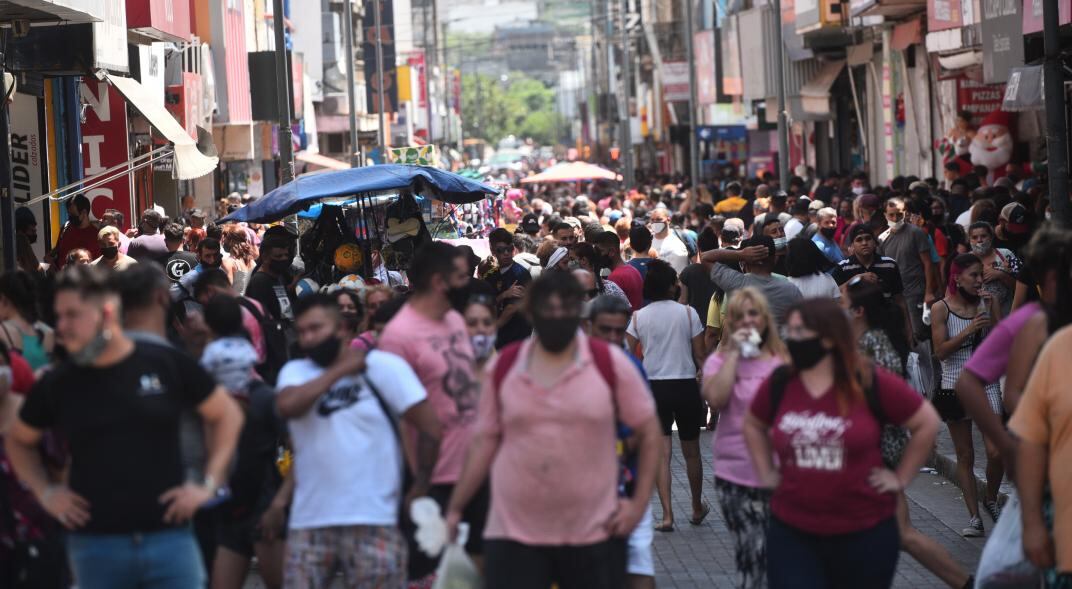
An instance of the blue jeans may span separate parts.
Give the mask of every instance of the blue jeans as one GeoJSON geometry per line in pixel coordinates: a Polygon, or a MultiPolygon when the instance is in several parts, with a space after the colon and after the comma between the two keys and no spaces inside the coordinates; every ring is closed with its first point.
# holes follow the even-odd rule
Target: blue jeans
{"type": "Polygon", "coordinates": [[[769,589],[888,589],[892,583],[900,548],[900,538],[895,518],[889,518],[868,529],[839,535],[816,535],[794,528],[772,516],[770,520],[767,536],[767,573],[769,589]]]}
{"type": "Polygon", "coordinates": [[[71,533],[68,538],[68,552],[75,580],[80,589],[199,589],[206,585],[207,579],[198,546],[189,527],[145,533],[125,534],[97,534],[71,533]]]}

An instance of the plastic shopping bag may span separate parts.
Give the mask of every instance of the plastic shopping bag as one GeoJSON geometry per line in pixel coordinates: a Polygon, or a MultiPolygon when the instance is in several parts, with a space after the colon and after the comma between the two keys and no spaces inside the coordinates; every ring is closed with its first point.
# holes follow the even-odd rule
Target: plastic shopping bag
{"type": "Polygon", "coordinates": [[[920,371],[920,355],[916,352],[910,352],[907,357],[906,366],[907,380],[911,387],[923,396],[926,396],[927,390],[924,384],[922,375],[920,371]]]}
{"type": "Polygon", "coordinates": [[[464,547],[468,534],[468,524],[460,523],[458,529],[458,535],[456,541],[447,545],[444,551],[438,568],[436,572],[436,579],[432,589],[481,589],[483,585],[483,580],[475,565],[465,551],[464,547]]]}
{"type": "Polygon", "coordinates": [[[976,574],[975,589],[1014,589],[1040,587],[1041,571],[1028,560],[1023,552],[1022,535],[1023,530],[1021,508],[1016,494],[1012,494],[1004,508],[998,521],[985,545],[976,574]]]}

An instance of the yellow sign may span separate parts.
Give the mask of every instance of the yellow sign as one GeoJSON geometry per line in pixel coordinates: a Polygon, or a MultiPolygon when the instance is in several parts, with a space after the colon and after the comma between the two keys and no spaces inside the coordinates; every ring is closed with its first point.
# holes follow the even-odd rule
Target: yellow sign
{"type": "Polygon", "coordinates": [[[399,102],[407,102],[412,101],[412,95],[411,70],[410,66],[406,65],[401,65],[397,67],[397,93],[399,102]]]}

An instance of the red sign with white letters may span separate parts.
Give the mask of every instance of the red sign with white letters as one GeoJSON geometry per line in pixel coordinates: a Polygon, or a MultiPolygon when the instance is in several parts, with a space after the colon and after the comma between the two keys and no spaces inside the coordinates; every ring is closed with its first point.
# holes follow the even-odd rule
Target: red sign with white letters
{"type": "MultiPolygon", "coordinates": [[[[88,178],[100,174],[106,170],[129,160],[126,104],[122,95],[105,81],[88,78],[80,86],[81,99],[86,104],[85,119],[81,126],[84,176],[88,178]]],[[[127,230],[132,220],[130,175],[123,175],[111,181],[91,189],[85,193],[91,202],[93,218],[101,219],[107,209],[116,209],[124,215],[123,230],[127,230]]]]}
{"type": "Polygon", "coordinates": [[[126,0],[127,27],[147,34],[155,38],[172,41],[190,41],[191,34],[190,5],[189,0],[126,0]]]}

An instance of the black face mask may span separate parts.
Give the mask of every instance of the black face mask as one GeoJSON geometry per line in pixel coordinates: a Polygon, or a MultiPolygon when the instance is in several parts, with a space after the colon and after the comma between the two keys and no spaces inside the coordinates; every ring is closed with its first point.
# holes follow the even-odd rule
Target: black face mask
{"type": "Polygon", "coordinates": [[[329,366],[334,362],[340,351],[341,341],[337,336],[332,336],[304,351],[308,358],[318,365],[325,368],[329,366]]]}
{"type": "Polygon", "coordinates": [[[465,287],[457,288],[450,288],[447,293],[447,296],[452,308],[459,312],[463,312],[468,302],[470,295],[470,289],[467,284],[465,287]]]}
{"type": "Polygon", "coordinates": [[[580,323],[579,317],[546,318],[535,317],[534,330],[541,346],[549,352],[556,353],[565,350],[573,340],[580,323]]]}
{"type": "Polygon", "coordinates": [[[36,243],[38,236],[38,235],[35,231],[34,233],[30,233],[26,234],[27,239],[31,244],[36,243]]]}
{"type": "Polygon", "coordinates": [[[104,246],[100,248],[101,255],[105,258],[110,260],[115,259],[118,255],[119,251],[117,246],[104,246]]]}
{"type": "Polygon", "coordinates": [[[347,312],[345,313],[341,313],[344,322],[345,322],[347,329],[353,332],[357,332],[360,326],[360,316],[356,313],[347,312]]]}
{"type": "Polygon", "coordinates": [[[798,370],[806,370],[811,368],[818,364],[829,352],[822,346],[820,336],[801,340],[787,339],[785,342],[794,367],[798,370]]]}
{"type": "Polygon", "coordinates": [[[288,259],[278,260],[269,260],[268,267],[271,272],[278,275],[283,275],[287,273],[291,267],[292,261],[288,259]]]}
{"type": "Polygon", "coordinates": [[[829,239],[833,239],[836,232],[836,227],[822,227],[819,231],[825,238],[829,239]]]}

